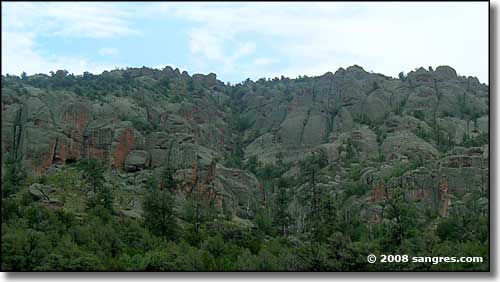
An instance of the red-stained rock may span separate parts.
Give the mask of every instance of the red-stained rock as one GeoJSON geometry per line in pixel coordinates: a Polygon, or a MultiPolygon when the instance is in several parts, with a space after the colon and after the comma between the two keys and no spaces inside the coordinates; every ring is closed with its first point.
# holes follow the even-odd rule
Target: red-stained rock
{"type": "Polygon", "coordinates": [[[444,178],[443,177],[440,181],[439,190],[439,195],[441,203],[440,214],[441,216],[446,217],[448,216],[449,208],[451,204],[451,200],[448,194],[448,190],[449,186],[448,185],[448,181],[444,178]]]}
{"type": "Polygon", "coordinates": [[[381,181],[374,186],[372,191],[371,202],[373,203],[380,202],[385,200],[387,196],[387,191],[383,183],[381,181]]]}
{"type": "Polygon", "coordinates": [[[135,142],[134,134],[131,128],[126,128],[120,135],[118,138],[118,143],[116,147],[113,152],[113,164],[115,168],[119,169],[123,169],[123,165],[126,158],[130,151],[134,148],[135,142]]]}
{"type": "Polygon", "coordinates": [[[64,112],[63,115],[63,123],[71,129],[70,133],[70,137],[81,142],[83,140],[83,136],[84,130],[88,120],[89,115],[88,110],[84,105],[80,104],[70,104],[64,112]]]}
{"type": "Polygon", "coordinates": [[[82,146],[78,143],[71,139],[67,138],[63,138],[58,140],[53,161],[54,164],[62,164],[62,165],[66,164],[68,160],[76,161],[82,158],[82,146]]]}
{"type": "Polygon", "coordinates": [[[35,174],[36,175],[40,175],[48,169],[52,164],[53,159],[54,157],[57,140],[58,139],[51,139],[49,143],[49,149],[47,153],[40,156],[38,160],[36,160],[32,159],[33,170],[35,174]]]}
{"type": "Polygon", "coordinates": [[[94,148],[88,148],[87,151],[87,158],[92,158],[102,160],[106,160],[108,156],[108,151],[104,149],[94,148]]]}

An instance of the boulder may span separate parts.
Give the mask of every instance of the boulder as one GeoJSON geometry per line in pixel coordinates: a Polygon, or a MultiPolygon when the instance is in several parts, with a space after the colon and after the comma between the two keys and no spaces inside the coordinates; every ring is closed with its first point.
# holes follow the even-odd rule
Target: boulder
{"type": "Polygon", "coordinates": [[[334,117],[333,122],[332,128],[333,134],[338,134],[352,130],[354,123],[353,118],[350,112],[345,108],[341,108],[336,116],[334,117]]]}
{"type": "Polygon", "coordinates": [[[466,134],[470,134],[469,128],[472,126],[468,126],[467,122],[457,118],[447,117],[445,118],[438,118],[437,121],[438,126],[447,133],[448,136],[450,136],[454,143],[458,144],[462,143],[464,135],[466,134]]]}
{"type": "Polygon", "coordinates": [[[383,142],[381,146],[382,152],[387,156],[396,153],[404,155],[411,159],[417,159],[422,158],[426,160],[434,160],[439,157],[439,152],[434,146],[420,138],[410,131],[402,131],[390,134],[389,134],[383,142]]]}
{"type": "Polygon", "coordinates": [[[294,146],[299,146],[302,142],[303,137],[304,129],[308,121],[309,113],[308,109],[304,107],[295,108],[292,112],[288,114],[286,118],[280,126],[278,133],[280,139],[284,144],[294,146]]]}
{"type": "Polygon", "coordinates": [[[127,156],[125,160],[124,167],[124,169],[128,172],[133,172],[141,170],[144,170],[149,164],[149,154],[147,151],[141,150],[132,150],[127,156]]]}
{"type": "Polygon", "coordinates": [[[481,132],[485,132],[485,133],[489,132],[489,118],[486,114],[486,116],[483,116],[477,119],[476,125],[475,129],[481,132]]]}
{"type": "Polygon", "coordinates": [[[445,80],[457,79],[457,75],[456,71],[452,68],[448,66],[438,66],[434,72],[434,75],[437,79],[442,81],[445,80]]]}
{"type": "Polygon", "coordinates": [[[430,120],[433,116],[433,110],[438,104],[438,97],[433,87],[427,85],[423,85],[416,88],[415,91],[411,92],[408,98],[404,107],[405,112],[415,116],[423,116],[426,120],[430,120]]]}
{"type": "Polygon", "coordinates": [[[378,123],[382,121],[386,115],[390,110],[390,105],[384,101],[384,98],[387,94],[383,92],[384,91],[380,90],[375,91],[368,96],[364,102],[363,107],[364,113],[369,120],[374,123],[378,123]]]}
{"type": "Polygon", "coordinates": [[[56,190],[55,188],[51,186],[38,183],[33,183],[35,184],[30,185],[28,189],[29,193],[37,199],[40,200],[50,201],[51,199],[49,196],[50,194],[55,192],[56,190]]]}
{"type": "Polygon", "coordinates": [[[138,211],[132,210],[120,210],[120,215],[134,219],[141,219],[142,217],[142,216],[138,211]]]}
{"type": "Polygon", "coordinates": [[[242,218],[249,218],[254,217],[257,206],[257,204],[262,197],[262,189],[260,184],[256,177],[252,174],[243,170],[227,168],[221,166],[217,166],[216,173],[217,176],[214,182],[214,192],[217,196],[216,199],[224,200],[229,207],[233,207],[242,218]]]}

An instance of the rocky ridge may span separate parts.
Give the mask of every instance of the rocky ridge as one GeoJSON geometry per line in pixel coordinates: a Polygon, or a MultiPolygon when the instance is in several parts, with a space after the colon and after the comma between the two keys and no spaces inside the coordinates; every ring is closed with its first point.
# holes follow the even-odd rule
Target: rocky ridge
{"type": "MultiPolygon", "coordinates": [[[[360,179],[370,188],[366,195],[366,210],[374,209],[396,187],[401,187],[413,199],[434,206],[444,217],[455,201],[475,190],[487,191],[489,171],[489,87],[473,77],[458,76],[455,70],[447,66],[439,66],[436,70],[420,68],[395,78],[368,72],[357,65],[315,77],[262,79],[255,82],[248,80],[233,86],[219,81],[214,74],[192,76],[169,67],[162,70],[143,68],[107,71],[100,75],[73,76],[61,70],[51,76],[37,75],[26,77],[2,76],[2,156],[16,155],[34,177],[58,173],[82,158],[94,158],[104,161],[111,169],[106,181],[124,198],[115,202],[123,214],[135,217],[141,214],[140,199],[147,176],[160,174],[165,167],[172,168],[179,183],[179,195],[196,191],[204,193],[220,207],[230,208],[237,217],[249,218],[269,188],[244,166],[230,161],[238,158],[242,165],[254,157],[263,164],[287,163],[289,170],[283,174],[294,179],[299,162],[309,155],[319,152],[326,154],[329,165],[320,171],[319,182],[334,193],[345,193],[345,184],[354,167],[360,167],[360,179]]],[[[40,196],[45,186],[30,187],[30,193],[40,196]]],[[[65,206],[59,194],[56,206],[65,206]]],[[[57,194],[60,189],[52,186],[50,194],[57,194]]]]}

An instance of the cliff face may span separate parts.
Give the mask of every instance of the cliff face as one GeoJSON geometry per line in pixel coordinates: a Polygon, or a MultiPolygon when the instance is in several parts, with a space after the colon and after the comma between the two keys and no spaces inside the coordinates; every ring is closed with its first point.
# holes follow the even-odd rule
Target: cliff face
{"type": "MultiPolygon", "coordinates": [[[[106,162],[114,173],[123,179],[160,172],[164,167],[172,167],[184,191],[204,190],[221,206],[225,200],[234,207],[239,216],[251,216],[250,211],[262,195],[262,183],[249,171],[229,166],[228,160],[237,155],[245,162],[254,156],[263,163],[289,162],[291,168],[288,174],[292,175],[297,162],[319,149],[326,153],[330,167],[336,167],[335,176],[328,170],[322,171],[320,181],[334,190],[341,190],[352,167],[342,165],[347,156],[362,165],[361,178],[373,190],[366,201],[374,204],[384,198],[395,187],[401,187],[414,199],[427,201],[446,214],[451,194],[460,195],[488,185],[488,138],[489,98],[488,87],[472,77],[457,76],[456,71],[446,65],[430,71],[421,68],[397,79],[367,72],[357,65],[315,77],[248,81],[232,86],[219,82],[213,74],[192,76],[167,67],[163,71],[144,68],[110,71],[97,76],[86,74],[79,78],[59,72],[51,76],[35,75],[23,79],[10,76],[2,77],[2,155],[13,154],[18,155],[33,175],[43,175],[52,169],[73,163],[83,158],[96,158],[106,162]],[[418,162],[422,164],[399,175],[393,173],[397,165],[418,162]]],[[[125,186],[142,186],[135,181],[125,186]]]]}

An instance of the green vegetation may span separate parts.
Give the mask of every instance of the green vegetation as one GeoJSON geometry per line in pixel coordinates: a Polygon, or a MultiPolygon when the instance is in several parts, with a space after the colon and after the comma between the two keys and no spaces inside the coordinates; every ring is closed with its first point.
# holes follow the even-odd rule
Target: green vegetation
{"type": "Polygon", "coordinates": [[[177,225],[174,210],[175,203],[170,191],[164,189],[150,192],[146,195],[144,202],[144,220],[146,228],[154,234],[158,236],[170,239],[175,239],[177,236],[177,225]]]}
{"type": "Polygon", "coordinates": [[[3,169],[4,173],[2,177],[2,197],[4,198],[11,195],[16,193],[23,184],[23,182],[26,177],[26,173],[19,159],[7,158],[3,169]]]}
{"type": "MultiPolygon", "coordinates": [[[[305,198],[305,225],[301,227],[288,207],[295,194],[289,182],[273,167],[258,168],[260,177],[270,179],[277,176],[276,191],[271,196],[273,204],[266,208],[272,212],[269,217],[264,209],[253,218],[254,228],[240,226],[222,216],[200,193],[191,194],[180,209],[175,208],[173,186],[162,188],[154,178],[147,180],[147,190],[144,200],[144,221],[120,217],[107,205],[107,196],[96,197],[97,204],[88,207],[89,211],[83,218],[68,210],[47,207],[32,199],[21,183],[19,191],[3,199],[2,270],[80,270],[136,270],[159,271],[188,270],[276,270],[309,271],[334,270],[392,270],[395,265],[365,263],[367,253],[384,254],[401,253],[415,255],[436,255],[475,256],[479,254],[487,258],[488,231],[485,224],[487,218],[480,207],[481,195],[471,197],[462,207],[456,207],[447,218],[434,217],[430,222],[426,217],[425,206],[408,200],[401,189],[397,189],[381,204],[383,219],[379,224],[367,223],[352,203],[366,194],[367,188],[360,181],[360,166],[351,167],[351,183],[343,194],[320,189],[317,180],[320,171],[328,166],[321,151],[306,158],[301,164],[301,178],[310,192],[305,198]],[[102,216],[106,210],[110,216],[102,216]]],[[[84,160],[76,164],[82,183],[86,183],[89,189],[99,191],[103,187],[99,163],[94,160],[84,160]]],[[[397,264],[397,270],[469,270],[472,264],[397,264]]],[[[418,166],[410,163],[411,168],[418,166]]]]}
{"type": "Polygon", "coordinates": [[[462,146],[467,147],[479,147],[489,143],[489,137],[488,133],[485,133],[483,132],[473,137],[465,133],[464,134],[462,144],[462,146]]]}
{"type": "Polygon", "coordinates": [[[6,135],[2,148],[5,158],[2,168],[2,269],[26,271],[389,271],[489,270],[488,155],[489,134],[485,130],[488,114],[488,87],[461,77],[446,79],[442,71],[401,73],[398,79],[367,72],[356,66],[315,77],[261,79],[230,85],[217,80],[214,74],[192,76],[170,68],[159,70],[145,68],[119,69],[96,75],[86,73],[78,77],[62,70],[48,75],[2,76],[2,129],[6,135]],[[404,254],[411,256],[482,256],[484,263],[367,263],[366,256],[371,253],[378,255],[404,254]],[[367,98],[372,95],[376,98],[372,106],[367,98]]]}

